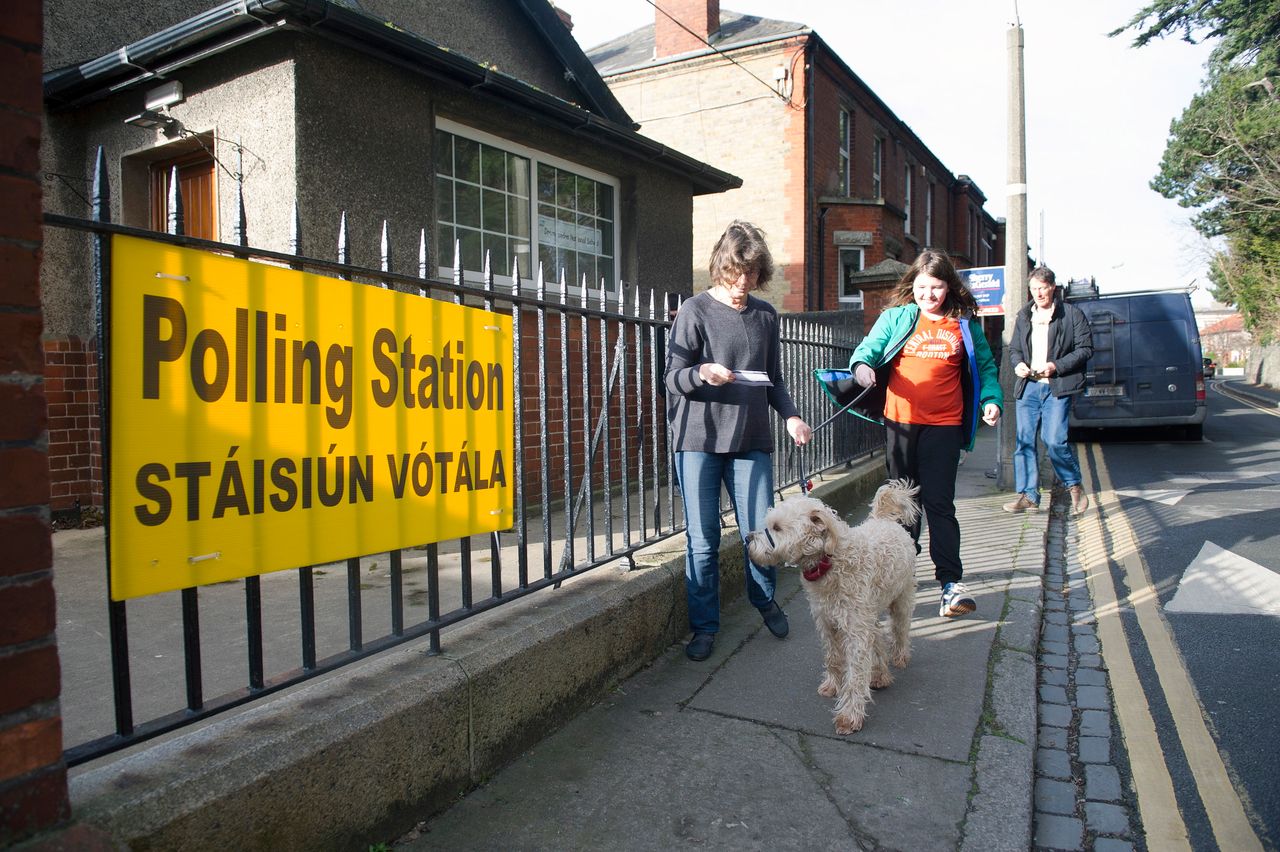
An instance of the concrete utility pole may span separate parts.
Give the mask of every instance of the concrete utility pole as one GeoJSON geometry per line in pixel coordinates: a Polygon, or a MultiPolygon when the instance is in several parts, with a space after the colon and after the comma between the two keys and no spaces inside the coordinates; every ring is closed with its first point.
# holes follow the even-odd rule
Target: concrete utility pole
{"type": "MultiPolygon", "coordinates": [[[[1007,141],[1008,166],[1005,274],[1003,352],[1008,353],[1017,314],[1027,303],[1027,206],[1025,128],[1025,101],[1023,63],[1024,41],[1019,21],[1007,33],[1008,66],[1007,141]]],[[[997,483],[1003,490],[1014,490],[1014,478],[1013,455],[1016,444],[1015,401],[1013,397],[1014,376],[1006,354],[1002,355],[1001,384],[1005,405],[1000,424],[997,466],[997,483]]]]}

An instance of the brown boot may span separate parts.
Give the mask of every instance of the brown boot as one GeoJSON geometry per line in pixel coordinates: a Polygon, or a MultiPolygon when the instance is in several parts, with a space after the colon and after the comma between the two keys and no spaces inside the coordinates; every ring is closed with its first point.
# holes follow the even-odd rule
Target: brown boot
{"type": "Polygon", "coordinates": [[[1090,504],[1089,498],[1083,490],[1082,485],[1074,485],[1069,487],[1069,491],[1071,498],[1073,513],[1077,515],[1083,514],[1088,508],[1090,504]]]}
{"type": "Polygon", "coordinates": [[[1035,513],[1039,511],[1039,507],[1038,503],[1034,502],[1024,494],[1020,493],[1015,500],[1002,505],[1004,511],[1012,513],[1021,513],[1026,512],[1035,513]]]}

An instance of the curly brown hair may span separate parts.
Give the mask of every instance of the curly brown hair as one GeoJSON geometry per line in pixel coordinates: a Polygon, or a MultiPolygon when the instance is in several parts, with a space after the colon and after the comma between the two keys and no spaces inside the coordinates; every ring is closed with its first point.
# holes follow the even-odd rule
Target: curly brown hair
{"type": "Polygon", "coordinates": [[[911,266],[897,284],[890,301],[892,306],[908,305],[914,303],[913,289],[916,278],[922,274],[944,281],[947,285],[947,295],[942,306],[942,315],[957,318],[976,313],[977,303],[969,289],[965,286],[949,256],[942,252],[930,249],[921,251],[911,266]]]}

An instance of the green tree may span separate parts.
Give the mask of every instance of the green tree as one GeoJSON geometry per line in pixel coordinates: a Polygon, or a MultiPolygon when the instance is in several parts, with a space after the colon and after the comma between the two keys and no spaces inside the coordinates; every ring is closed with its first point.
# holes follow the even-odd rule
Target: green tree
{"type": "Polygon", "coordinates": [[[1142,47],[1155,39],[1179,33],[1182,40],[1193,44],[1212,38],[1220,39],[1213,52],[1210,65],[1227,65],[1239,60],[1249,64],[1259,63],[1264,67],[1276,68],[1280,51],[1280,3],[1276,0],[1157,0],[1141,10],[1124,26],[1109,34],[1115,36],[1132,29],[1138,31],[1133,43],[1133,47],[1142,47]]]}
{"type": "Polygon", "coordinates": [[[1240,309],[1247,328],[1263,342],[1280,339],[1280,0],[1156,0],[1110,35],[1136,30],[1133,46],[1140,47],[1157,38],[1174,35],[1192,43],[1216,38],[1202,90],[1171,125],[1169,142],[1151,188],[1197,212],[1192,223],[1205,237],[1218,238],[1224,248],[1215,254],[1210,270],[1215,297],[1240,309]]]}

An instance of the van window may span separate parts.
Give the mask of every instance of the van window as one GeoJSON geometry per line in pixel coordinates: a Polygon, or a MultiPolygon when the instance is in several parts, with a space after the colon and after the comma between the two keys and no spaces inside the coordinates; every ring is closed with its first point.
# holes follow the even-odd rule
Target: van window
{"type": "Polygon", "coordinates": [[[1188,332],[1185,323],[1165,321],[1135,323],[1131,335],[1131,342],[1133,363],[1134,367],[1161,367],[1178,366],[1183,373],[1189,362],[1188,332]]]}

